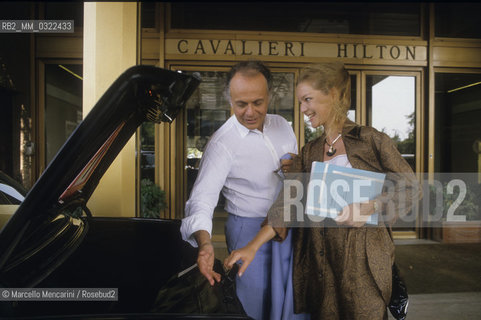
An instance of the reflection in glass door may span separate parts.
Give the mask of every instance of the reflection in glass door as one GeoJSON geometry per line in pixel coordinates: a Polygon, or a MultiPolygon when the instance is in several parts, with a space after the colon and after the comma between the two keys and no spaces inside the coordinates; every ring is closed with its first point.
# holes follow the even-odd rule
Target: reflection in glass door
{"type": "MultiPolygon", "coordinates": [[[[376,72],[375,74],[365,74],[366,120],[366,124],[375,128],[387,134],[393,140],[402,156],[411,166],[414,172],[420,167],[417,164],[417,148],[416,133],[417,129],[416,122],[416,115],[419,91],[417,88],[417,75],[403,74],[397,74],[376,72]]],[[[393,227],[393,231],[404,231],[407,237],[415,237],[416,226],[418,222],[415,215],[410,214],[407,218],[397,220],[393,227]]],[[[398,232],[398,236],[402,233],[398,232]]]]}
{"type": "MultiPolygon", "coordinates": [[[[443,180],[449,180],[449,184],[459,179],[465,184],[463,200],[456,209],[455,215],[465,215],[466,225],[475,224],[481,220],[481,130],[480,122],[481,118],[481,73],[461,73],[459,69],[449,70],[444,69],[443,72],[435,72],[435,119],[430,142],[434,148],[434,174],[438,177],[447,177],[443,180]]],[[[455,195],[459,191],[452,191],[455,195]]],[[[473,233],[476,228],[472,227],[473,233]]],[[[472,70],[463,70],[467,72],[472,70]]]]}
{"type": "MultiPolygon", "coordinates": [[[[198,173],[199,165],[204,150],[209,138],[231,115],[231,109],[230,104],[224,92],[224,85],[227,74],[227,71],[196,71],[200,74],[202,81],[198,88],[187,103],[186,108],[185,165],[185,202],[189,196],[198,173]]],[[[282,115],[292,126],[294,117],[294,102],[293,90],[295,73],[279,72],[273,74],[273,90],[269,107],[268,113],[277,114],[282,115]]],[[[223,205],[221,196],[219,205],[223,205]]]]}
{"type": "Polygon", "coordinates": [[[437,72],[435,75],[435,129],[434,133],[435,153],[435,161],[434,172],[477,172],[479,176],[478,181],[481,185],[481,129],[480,125],[481,113],[481,74],[477,73],[445,73],[437,72]]]}
{"type": "Polygon", "coordinates": [[[401,154],[408,162],[411,166],[413,170],[416,170],[416,162],[415,155],[416,151],[415,130],[415,107],[416,101],[415,76],[370,75],[366,75],[366,100],[367,124],[389,135],[396,144],[401,154]]]}
{"type": "MultiPolygon", "coordinates": [[[[216,130],[222,126],[229,117],[233,116],[228,98],[225,94],[224,89],[228,68],[220,67],[216,70],[204,67],[190,69],[182,68],[182,72],[189,73],[197,73],[201,76],[202,81],[187,103],[186,107],[176,120],[176,132],[177,146],[181,145],[181,151],[176,155],[184,160],[182,173],[178,168],[174,178],[176,182],[176,211],[171,215],[182,219],[185,203],[189,197],[197,177],[200,163],[207,143],[216,130]]],[[[273,88],[268,113],[281,115],[295,128],[294,95],[295,72],[282,72],[271,69],[273,73],[273,88]]],[[[228,214],[224,210],[224,199],[221,193],[214,213],[212,239],[224,244],[224,225],[228,214]]]]}
{"type": "Polygon", "coordinates": [[[209,138],[231,115],[229,102],[225,96],[223,91],[225,79],[228,73],[224,71],[205,71],[200,73],[202,81],[197,89],[187,103],[186,108],[186,117],[185,156],[185,172],[186,177],[185,196],[185,201],[189,197],[197,175],[202,156],[209,138]]]}
{"type": "Polygon", "coordinates": [[[43,154],[43,159],[39,159],[41,163],[41,168],[45,168],[80,122],[82,121],[82,64],[68,64],[52,63],[42,65],[44,90],[42,92],[44,96],[43,107],[40,114],[43,119],[41,137],[43,141],[41,149],[43,154]]]}
{"type": "MultiPolygon", "coordinates": [[[[184,175],[177,183],[184,184],[179,190],[183,193],[177,196],[182,198],[179,204],[178,212],[182,212],[186,202],[191,192],[197,176],[201,159],[207,142],[214,132],[223,125],[226,120],[232,115],[230,104],[224,92],[224,85],[228,71],[227,67],[225,70],[189,70],[183,72],[190,73],[196,72],[200,74],[202,82],[187,103],[184,114],[178,119],[183,119],[186,127],[177,131],[183,136],[184,154],[184,175]]],[[[277,72],[273,69],[273,88],[268,113],[281,115],[294,127],[294,94],[295,72],[277,72]]],[[[220,196],[217,210],[222,210],[224,204],[222,196],[220,196]]]]}

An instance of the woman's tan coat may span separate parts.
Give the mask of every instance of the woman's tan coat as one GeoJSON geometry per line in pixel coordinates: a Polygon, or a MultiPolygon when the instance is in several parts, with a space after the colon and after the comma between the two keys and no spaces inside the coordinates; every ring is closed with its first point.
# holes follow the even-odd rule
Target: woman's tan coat
{"type": "MultiPolygon", "coordinates": [[[[396,198],[389,200],[393,193],[381,195],[383,203],[390,203],[382,206],[382,213],[378,227],[363,227],[359,229],[360,237],[366,243],[360,247],[365,248],[365,252],[356,252],[357,255],[366,255],[370,272],[372,279],[358,279],[359,282],[371,287],[374,282],[387,306],[391,297],[392,275],[391,270],[394,259],[394,245],[392,240],[390,226],[396,218],[402,217],[411,212],[413,205],[417,206],[421,193],[418,182],[409,165],[402,157],[389,136],[370,127],[360,126],[346,119],[342,132],[342,137],[348,158],[353,168],[386,173],[386,181],[392,182],[396,198]],[[405,195],[404,199],[398,199],[398,195],[405,195]]],[[[336,298],[328,288],[333,285],[331,279],[325,277],[326,272],[357,272],[353,270],[330,270],[333,265],[328,265],[326,247],[324,236],[329,220],[319,224],[310,224],[305,222],[303,226],[293,228],[293,249],[294,267],[293,276],[295,313],[308,312],[315,314],[323,314],[322,308],[330,308],[330,304],[336,304],[336,298]]],[[[299,174],[297,179],[303,179],[311,169],[312,161],[323,161],[325,136],[322,136],[304,145],[300,155],[295,158],[291,172],[303,172],[302,178],[299,174]]],[[[292,224],[285,224],[283,200],[283,191],[268,213],[268,223],[273,226],[276,232],[276,240],[283,240],[292,224]]],[[[295,210],[291,210],[291,222],[297,214],[295,210]]],[[[369,304],[369,297],[357,297],[361,299],[368,299],[364,303],[369,304]]],[[[332,313],[333,318],[337,317],[332,313]]]]}

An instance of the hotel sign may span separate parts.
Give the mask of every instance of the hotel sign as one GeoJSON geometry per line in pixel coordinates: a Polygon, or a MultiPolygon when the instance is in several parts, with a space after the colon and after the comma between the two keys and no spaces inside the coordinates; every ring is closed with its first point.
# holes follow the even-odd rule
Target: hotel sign
{"type": "Polygon", "coordinates": [[[369,63],[368,60],[405,61],[424,62],[427,58],[427,47],[424,45],[409,45],[405,44],[401,45],[386,44],[344,43],[324,43],[295,41],[261,40],[239,40],[217,39],[166,39],[166,58],[178,58],[181,56],[199,59],[223,56],[238,57],[276,57],[287,61],[293,58],[298,58],[305,60],[312,58],[330,58],[353,59],[363,59],[365,63],[369,63]]]}

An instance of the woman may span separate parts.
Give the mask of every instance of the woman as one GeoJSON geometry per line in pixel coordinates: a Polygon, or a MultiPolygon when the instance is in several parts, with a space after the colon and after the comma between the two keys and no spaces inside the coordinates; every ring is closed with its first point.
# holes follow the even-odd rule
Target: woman
{"type": "MultiPolygon", "coordinates": [[[[305,68],[300,75],[296,91],[300,104],[300,109],[309,119],[313,128],[324,126],[324,135],[304,145],[300,155],[293,159],[289,172],[310,172],[312,161],[322,161],[337,165],[385,173],[390,192],[385,191],[378,198],[358,204],[361,216],[368,216],[379,212],[379,226],[366,228],[364,219],[356,219],[357,215],[353,214],[355,205],[346,206],[334,220],[327,219],[317,226],[292,228],[293,260],[294,311],[311,313],[312,319],[387,319],[387,305],[390,301],[392,277],[391,269],[394,261],[394,248],[390,226],[397,217],[407,214],[420,195],[417,181],[409,165],[401,156],[389,137],[373,128],[358,125],[347,119],[350,102],[350,76],[341,63],[327,63],[305,68]]],[[[239,260],[243,261],[238,276],[247,268],[261,245],[271,239],[284,240],[288,233],[288,225],[282,223],[284,214],[283,197],[282,191],[268,214],[268,221],[250,243],[243,248],[232,252],[225,262],[227,269],[239,260]]]]}

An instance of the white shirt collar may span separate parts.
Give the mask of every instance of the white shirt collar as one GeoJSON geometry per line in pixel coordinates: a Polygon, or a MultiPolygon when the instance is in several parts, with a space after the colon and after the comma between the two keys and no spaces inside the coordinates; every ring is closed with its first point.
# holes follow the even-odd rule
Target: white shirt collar
{"type": "Polygon", "coordinates": [[[264,119],[263,130],[264,133],[270,126],[270,121],[271,119],[267,113],[264,119]]]}
{"type": "MultiPolygon", "coordinates": [[[[231,116],[234,118],[234,124],[237,129],[238,130],[241,137],[243,138],[250,132],[252,132],[262,134],[263,132],[259,131],[261,130],[255,129],[251,130],[246,127],[238,121],[237,117],[234,115],[231,116]]],[[[267,126],[268,128],[270,121],[270,120],[267,114],[265,118],[264,117],[263,131],[265,132],[267,126]]]]}

